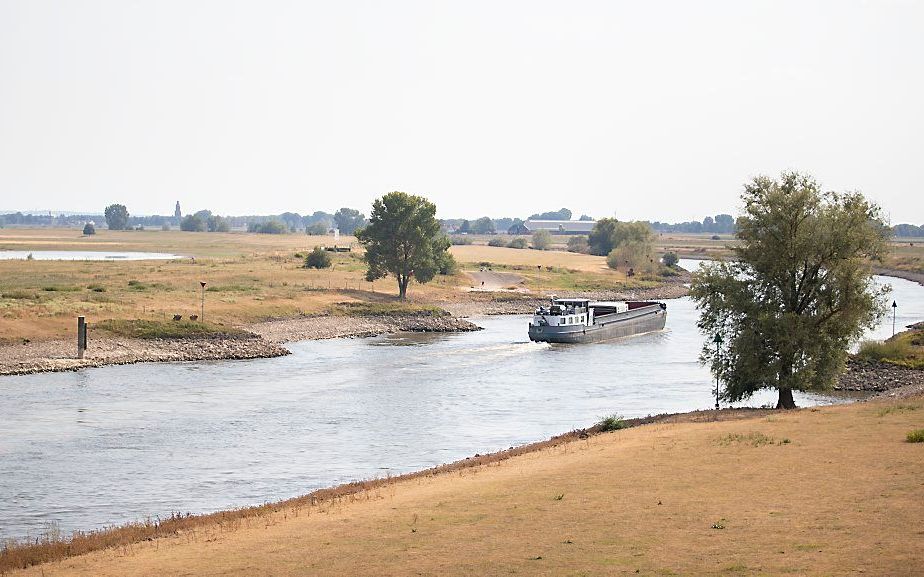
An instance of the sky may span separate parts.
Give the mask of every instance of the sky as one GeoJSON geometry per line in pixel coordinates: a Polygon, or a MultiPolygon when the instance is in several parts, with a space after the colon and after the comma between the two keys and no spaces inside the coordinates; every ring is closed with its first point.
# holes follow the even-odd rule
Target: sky
{"type": "Polygon", "coordinates": [[[171,214],[178,199],[186,213],[205,208],[220,214],[308,213],[348,206],[367,212],[373,199],[395,189],[422,195],[436,203],[439,217],[520,216],[567,206],[576,214],[674,222],[739,211],[742,185],[755,176],[797,170],[813,174],[827,190],[859,190],[881,206],[892,222],[924,223],[924,1],[574,1],[260,1],[0,0],[0,210],[63,210],[99,213],[107,203],[124,202],[133,214],[171,214]]]}

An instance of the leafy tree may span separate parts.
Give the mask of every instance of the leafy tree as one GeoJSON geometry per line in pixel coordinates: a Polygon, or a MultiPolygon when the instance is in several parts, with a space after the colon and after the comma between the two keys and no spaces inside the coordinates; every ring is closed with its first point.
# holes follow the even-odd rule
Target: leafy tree
{"type": "Polygon", "coordinates": [[[546,230],[538,230],[532,234],[532,247],[537,250],[547,250],[551,244],[552,240],[552,237],[550,232],[546,230]]]}
{"type": "Polygon", "coordinates": [[[471,232],[471,224],[467,219],[463,219],[457,229],[456,232],[460,234],[467,234],[471,232]]]}
{"type": "Polygon", "coordinates": [[[703,230],[706,232],[717,232],[717,231],[714,219],[710,216],[708,216],[703,219],[703,230]]]}
{"type": "Polygon", "coordinates": [[[621,266],[627,270],[631,268],[635,271],[648,270],[653,269],[652,245],[635,239],[623,242],[611,251],[607,258],[607,265],[613,269],[617,269],[621,266]]]}
{"type": "Polygon", "coordinates": [[[328,223],[324,222],[316,222],[306,226],[305,230],[306,234],[311,235],[326,235],[329,229],[328,223]]]}
{"type": "Polygon", "coordinates": [[[566,208],[561,208],[560,210],[534,214],[529,217],[530,220],[570,220],[572,216],[572,212],[566,208]]]}
{"type": "Polygon", "coordinates": [[[95,235],[95,227],[93,223],[86,223],[83,229],[83,235],[89,236],[91,235],[95,235]]]}
{"type": "Polygon", "coordinates": [[[582,214],[578,220],[581,221],[593,221],[594,219],[593,217],[585,214],[582,214]]]}
{"type": "Polygon", "coordinates": [[[365,216],[356,209],[344,208],[340,208],[334,215],[334,221],[341,234],[350,235],[365,224],[365,216]]]}
{"type": "Polygon", "coordinates": [[[494,222],[488,217],[485,216],[478,219],[471,224],[471,232],[474,234],[495,234],[494,222]]]}
{"type": "Polygon", "coordinates": [[[810,176],[785,172],[779,181],[760,176],[746,185],[742,196],[746,214],[737,221],[739,245],[733,248],[735,260],[707,265],[693,276],[692,295],[700,311],[698,327],[708,337],[700,357],[725,385],[724,399],[733,401],[745,398],[762,388],[778,389],[777,408],[794,408],[793,390],[821,390],[830,387],[845,365],[848,347],[883,314],[882,296],[889,288],[875,289],[870,276],[870,259],[879,259],[887,250],[888,230],[880,218],[880,209],[858,193],[837,194],[823,191],[810,176]],[[712,337],[720,334],[725,340],[717,355],[712,337]]]}
{"type": "Polygon", "coordinates": [[[300,214],[291,212],[285,212],[279,215],[279,219],[286,224],[290,231],[294,232],[298,230],[303,224],[303,218],[300,214]]]}
{"type": "Polygon", "coordinates": [[[439,222],[435,218],[436,206],[423,197],[396,191],[387,194],[374,201],[368,225],[356,231],[355,235],[366,251],[364,257],[368,267],[365,279],[371,281],[391,274],[396,278],[401,300],[406,298],[408,284],[412,278],[421,283],[429,282],[440,270],[445,262],[445,255],[450,245],[449,239],[441,233],[439,222]]]}
{"type": "Polygon", "coordinates": [[[328,268],[332,265],[331,257],[327,251],[320,247],[316,247],[306,256],[304,267],[317,269],[328,268]]]}
{"type": "Polygon", "coordinates": [[[111,204],[105,208],[104,214],[107,223],[107,227],[111,230],[124,230],[128,227],[129,217],[129,213],[125,205],[119,204],[111,204]]]}
{"type": "Polygon", "coordinates": [[[207,230],[207,221],[197,214],[188,215],[183,218],[180,223],[180,228],[182,231],[197,232],[203,232],[207,230]]]}
{"type": "Polygon", "coordinates": [[[248,224],[248,232],[251,232],[265,234],[284,234],[288,232],[288,229],[283,222],[276,220],[272,220],[260,223],[256,223],[252,222],[248,224]]]}
{"type": "Polygon", "coordinates": [[[230,231],[230,225],[227,219],[218,215],[210,215],[207,219],[207,228],[209,232],[226,232],[230,231]]]}
{"type": "Polygon", "coordinates": [[[207,210],[199,210],[193,214],[202,220],[202,221],[207,222],[212,215],[212,211],[205,209],[207,210]]]}
{"type": "Polygon", "coordinates": [[[608,254],[614,249],[614,234],[618,221],[614,218],[602,218],[596,222],[588,237],[588,243],[591,254],[603,256],[608,254]]]}
{"type": "Polygon", "coordinates": [[[669,251],[664,254],[661,259],[664,265],[672,268],[677,265],[679,261],[679,257],[675,252],[669,251]]]}

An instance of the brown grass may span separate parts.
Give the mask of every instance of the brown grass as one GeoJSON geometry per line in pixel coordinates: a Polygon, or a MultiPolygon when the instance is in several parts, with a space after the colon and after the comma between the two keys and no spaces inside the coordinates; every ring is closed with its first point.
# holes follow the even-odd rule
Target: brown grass
{"type": "MultiPolygon", "coordinates": [[[[585,438],[575,435],[513,458],[477,460],[447,469],[340,490],[315,500],[308,497],[260,509],[260,513],[164,530],[168,537],[120,546],[27,570],[26,575],[435,575],[545,574],[550,575],[783,575],[916,575],[924,563],[924,484],[922,446],[904,441],[908,430],[921,422],[914,411],[894,411],[881,418],[885,402],[785,412],[752,411],[748,420],[708,421],[708,413],[585,438]]],[[[742,415],[724,411],[722,417],[742,415]]]]}
{"type": "MultiPolygon", "coordinates": [[[[341,238],[339,245],[353,244],[356,252],[333,254],[333,268],[322,270],[304,269],[302,256],[315,246],[335,244],[333,238],[295,234],[283,235],[192,233],[173,231],[101,231],[94,237],[85,237],[70,229],[5,229],[0,232],[0,249],[33,250],[112,250],[164,252],[185,255],[183,259],[167,261],[68,262],[60,261],[0,261],[0,340],[73,338],[76,315],[85,315],[92,326],[103,319],[157,321],[200,314],[200,281],[206,281],[206,319],[228,326],[245,325],[263,320],[324,312],[339,301],[380,302],[397,299],[397,288],[391,277],[371,283],[364,281],[365,267],[353,238],[341,238]]],[[[483,259],[505,267],[522,269],[526,288],[549,290],[649,286],[650,281],[626,283],[623,274],[607,270],[603,258],[553,251],[519,250],[481,246],[453,247],[452,253],[471,270],[483,259]],[[541,273],[535,270],[536,265],[544,266],[541,273]]],[[[418,304],[426,305],[458,300],[471,281],[463,274],[438,277],[426,285],[412,284],[408,296],[418,304]]]]}

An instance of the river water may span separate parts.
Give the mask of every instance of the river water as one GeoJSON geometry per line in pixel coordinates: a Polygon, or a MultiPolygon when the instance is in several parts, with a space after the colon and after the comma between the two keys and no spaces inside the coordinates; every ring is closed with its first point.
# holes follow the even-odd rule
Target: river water
{"type": "MultiPolygon", "coordinates": [[[[65,531],[94,528],[178,512],[203,512],[288,498],[342,482],[416,470],[541,439],[590,424],[614,412],[626,417],[709,408],[713,405],[711,374],[696,361],[703,338],[695,329],[696,312],[690,299],[669,300],[666,331],[593,345],[553,346],[528,342],[526,335],[527,316],[474,318],[485,330],[476,333],[408,335],[291,343],[291,356],[272,359],[117,366],[73,372],[0,378],[0,538],[34,537],[53,526],[65,531]]],[[[899,305],[898,326],[924,318],[924,286],[889,278],[899,305]]],[[[839,402],[834,398],[800,394],[798,404],[839,402]]],[[[871,335],[880,338],[891,334],[891,316],[871,335]]],[[[775,397],[769,392],[749,400],[748,405],[772,403],[775,397]]]]}

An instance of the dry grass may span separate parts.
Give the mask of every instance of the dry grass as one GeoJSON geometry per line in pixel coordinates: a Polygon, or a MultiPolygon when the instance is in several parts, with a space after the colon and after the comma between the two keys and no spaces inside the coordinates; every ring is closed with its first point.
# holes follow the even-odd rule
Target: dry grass
{"type": "Polygon", "coordinates": [[[661,423],[558,443],[505,460],[357,488],[352,497],[288,502],[235,522],[220,518],[153,541],[116,547],[29,570],[24,575],[371,575],[751,575],[917,575],[924,564],[924,484],[924,462],[920,445],[904,441],[908,430],[921,423],[915,412],[893,411],[886,420],[878,415],[889,403],[872,403],[780,413],[752,412],[749,420],[661,423]],[[720,439],[791,439],[791,443],[716,442],[720,439]]]}
{"type": "MultiPolygon", "coordinates": [[[[85,237],[70,229],[0,229],[0,249],[31,250],[93,250],[148,251],[178,254],[188,257],[170,261],[129,261],[79,262],[30,260],[0,261],[0,340],[72,338],[75,330],[74,316],[84,315],[92,325],[105,319],[159,321],[200,314],[200,281],[207,282],[205,319],[229,326],[254,323],[262,320],[325,312],[335,303],[349,301],[377,303],[397,299],[397,287],[390,277],[371,283],[364,281],[364,262],[353,238],[340,238],[339,245],[353,244],[356,252],[332,254],[333,267],[323,270],[303,269],[303,257],[313,246],[334,244],[334,238],[298,234],[284,235],[193,233],[174,231],[101,231],[94,237],[85,237]]],[[[521,250],[480,246],[453,247],[452,253],[471,270],[484,260],[522,273],[525,288],[536,290],[638,288],[654,285],[656,281],[635,278],[629,283],[622,274],[607,269],[603,258],[553,251],[521,250]]],[[[466,298],[461,290],[470,284],[464,274],[438,277],[428,284],[412,284],[408,295],[416,304],[429,305],[466,298]]]]}

